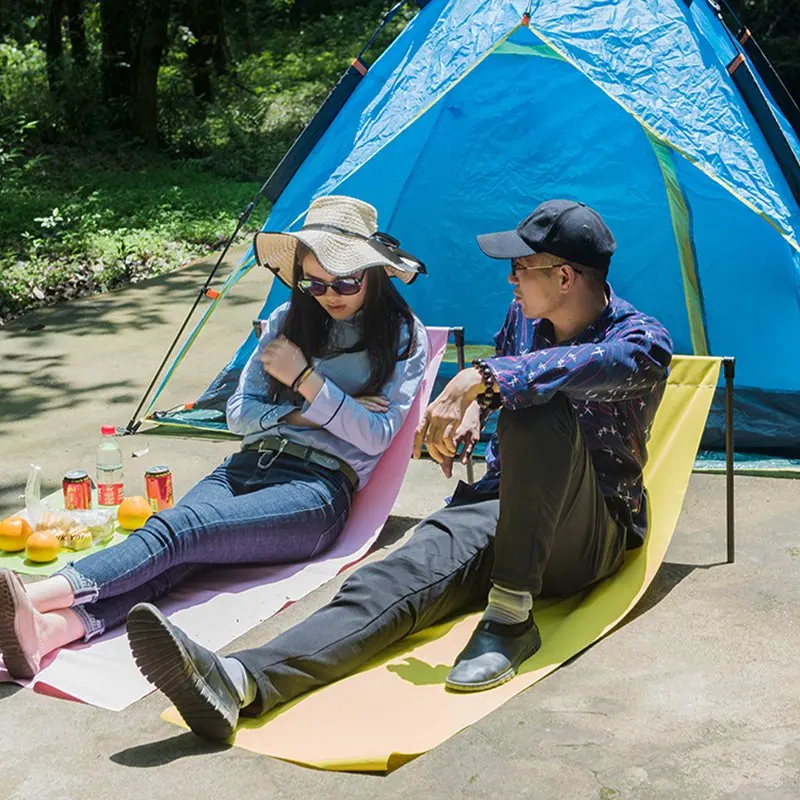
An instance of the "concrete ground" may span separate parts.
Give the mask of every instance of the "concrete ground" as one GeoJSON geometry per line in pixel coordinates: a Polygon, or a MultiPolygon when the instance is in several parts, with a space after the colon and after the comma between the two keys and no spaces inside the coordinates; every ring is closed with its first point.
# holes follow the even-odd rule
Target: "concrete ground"
{"type": "MultiPolygon", "coordinates": [[[[796,800],[800,795],[799,593],[800,537],[797,527],[800,483],[754,478],[737,478],[737,564],[724,565],[725,511],[723,478],[693,475],[674,540],[653,585],[623,626],[554,674],[434,750],[387,776],[326,773],[206,743],[159,720],[165,699],[156,693],[118,714],[0,684],[0,797],[12,800],[94,800],[98,798],[381,798],[527,798],[568,800],[796,800]]],[[[0,514],[17,509],[29,462],[42,465],[47,489],[56,489],[65,469],[91,466],[100,423],[125,424],[208,267],[202,264],[121,291],[32,314],[0,331],[0,514]]],[[[266,274],[253,270],[214,317],[176,377],[161,407],[194,398],[242,340],[266,290],[266,274]]],[[[174,470],[177,492],[182,492],[236,445],[144,435],[123,440],[128,491],[134,491],[147,465],[166,462],[174,470]]],[[[396,546],[422,516],[438,507],[451,486],[430,462],[414,462],[373,558],[396,546]]],[[[230,648],[257,644],[293,624],[332,596],[341,577],[246,634],[230,648]]]]}

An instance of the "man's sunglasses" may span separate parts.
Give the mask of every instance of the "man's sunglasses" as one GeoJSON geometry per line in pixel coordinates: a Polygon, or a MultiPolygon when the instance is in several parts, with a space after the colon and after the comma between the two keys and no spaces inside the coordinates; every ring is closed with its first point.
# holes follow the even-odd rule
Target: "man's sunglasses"
{"type": "Polygon", "coordinates": [[[569,266],[578,274],[583,274],[583,270],[567,262],[564,262],[551,265],[532,266],[524,265],[516,258],[511,260],[511,274],[515,276],[520,272],[531,270],[535,270],[552,269],[561,266],[569,266]]]}
{"type": "Polygon", "coordinates": [[[300,279],[297,284],[299,290],[306,294],[316,297],[320,297],[326,294],[328,288],[332,289],[335,294],[346,296],[351,296],[357,294],[360,290],[364,280],[364,276],[358,277],[338,278],[330,282],[314,279],[300,279]]]}

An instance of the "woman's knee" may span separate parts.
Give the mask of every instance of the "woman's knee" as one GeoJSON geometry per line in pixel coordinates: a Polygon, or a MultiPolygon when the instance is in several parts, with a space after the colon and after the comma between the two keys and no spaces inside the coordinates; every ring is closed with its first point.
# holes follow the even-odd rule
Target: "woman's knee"
{"type": "Polygon", "coordinates": [[[172,547],[183,535],[191,529],[192,522],[187,513],[187,507],[177,506],[160,512],[148,518],[145,524],[130,534],[129,539],[138,539],[144,542],[153,550],[159,550],[172,547]]]}

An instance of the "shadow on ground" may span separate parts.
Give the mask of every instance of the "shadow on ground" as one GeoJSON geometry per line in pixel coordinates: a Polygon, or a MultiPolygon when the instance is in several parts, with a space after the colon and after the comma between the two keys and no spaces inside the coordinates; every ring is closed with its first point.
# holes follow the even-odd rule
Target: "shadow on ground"
{"type": "Polygon", "coordinates": [[[421,522],[421,518],[402,516],[390,516],[384,526],[377,538],[370,552],[375,552],[379,550],[389,548],[401,539],[413,528],[421,522]]]}
{"type": "Polygon", "coordinates": [[[141,768],[159,767],[184,758],[223,752],[231,748],[230,744],[205,741],[192,733],[187,732],[179,735],[122,750],[110,756],[111,761],[122,766],[141,768]]]}
{"type": "MultiPolygon", "coordinates": [[[[211,268],[209,263],[202,262],[171,273],[103,294],[66,302],[29,313],[5,326],[0,337],[0,354],[4,363],[0,381],[0,418],[11,423],[35,418],[46,412],[64,413],[90,399],[101,397],[110,407],[135,404],[196,299],[211,268]],[[85,377],[94,373],[85,368],[87,362],[97,364],[96,382],[86,382],[85,377]],[[145,331],[150,331],[150,339],[141,339],[145,331]]],[[[233,291],[225,299],[226,308],[233,309],[261,302],[265,288],[259,280],[254,293],[233,291]]],[[[230,334],[230,353],[249,332],[250,315],[241,324],[241,335],[230,334]]],[[[215,278],[211,287],[220,287],[234,262],[227,262],[215,278]]],[[[187,330],[191,330],[211,301],[203,298],[187,330]]]]}
{"type": "MultiPolygon", "coordinates": [[[[12,337],[34,337],[42,330],[61,333],[73,333],[78,335],[112,333],[128,333],[166,323],[173,316],[171,312],[177,303],[188,312],[192,302],[196,299],[211,269],[211,262],[204,260],[164,275],[155,277],[103,293],[60,303],[56,305],[30,312],[7,324],[5,331],[12,337]]],[[[211,288],[219,288],[231,270],[233,262],[227,261],[214,277],[211,288]]],[[[225,301],[228,305],[235,306],[247,304],[252,298],[229,295],[225,301]]]]}
{"type": "Polygon", "coordinates": [[[21,690],[23,688],[17,684],[13,683],[2,683],[0,686],[0,701],[11,697],[21,690]]]}
{"type": "Polygon", "coordinates": [[[649,587],[636,605],[617,627],[618,629],[630,623],[650,610],[669,595],[671,591],[696,570],[705,570],[726,566],[725,561],[706,565],[676,563],[664,561],[661,565],[649,587]]]}

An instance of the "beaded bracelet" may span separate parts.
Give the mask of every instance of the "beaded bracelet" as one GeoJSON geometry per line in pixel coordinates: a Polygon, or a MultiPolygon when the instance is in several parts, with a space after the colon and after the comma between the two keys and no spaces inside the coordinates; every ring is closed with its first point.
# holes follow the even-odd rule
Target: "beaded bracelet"
{"type": "Polygon", "coordinates": [[[292,383],[290,388],[292,392],[299,392],[299,388],[308,376],[313,372],[314,368],[313,366],[309,364],[301,371],[292,383]]]}
{"type": "Polygon", "coordinates": [[[492,408],[498,395],[494,388],[495,384],[495,379],[491,369],[484,359],[477,358],[471,362],[472,366],[478,370],[481,375],[485,388],[483,392],[477,398],[479,404],[482,408],[487,410],[492,408]]]}

